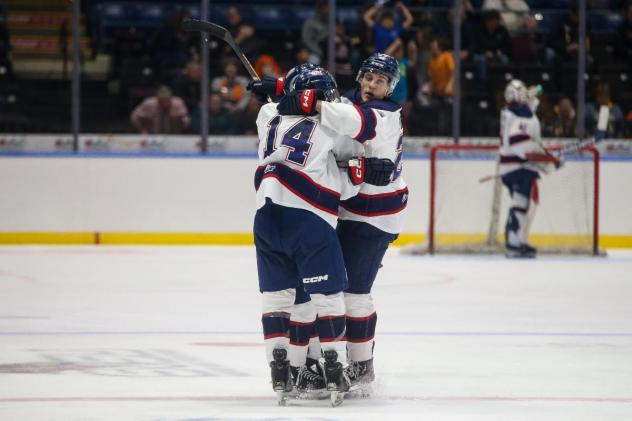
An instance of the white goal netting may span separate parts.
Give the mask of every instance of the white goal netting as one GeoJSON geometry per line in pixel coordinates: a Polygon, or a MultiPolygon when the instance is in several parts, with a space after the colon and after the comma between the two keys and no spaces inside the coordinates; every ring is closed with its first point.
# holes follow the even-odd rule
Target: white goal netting
{"type": "MultiPolygon", "coordinates": [[[[504,230],[509,204],[509,196],[499,177],[494,177],[497,173],[498,146],[490,145],[437,145],[432,149],[430,171],[430,216],[426,243],[416,246],[416,253],[495,253],[504,251],[504,230]],[[487,176],[487,181],[481,182],[487,176]]],[[[585,254],[598,254],[598,204],[599,152],[593,148],[587,148],[579,152],[565,155],[565,164],[561,169],[542,176],[538,183],[539,201],[530,229],[529,242],[536,246],[540,253],[585,254]]]]}

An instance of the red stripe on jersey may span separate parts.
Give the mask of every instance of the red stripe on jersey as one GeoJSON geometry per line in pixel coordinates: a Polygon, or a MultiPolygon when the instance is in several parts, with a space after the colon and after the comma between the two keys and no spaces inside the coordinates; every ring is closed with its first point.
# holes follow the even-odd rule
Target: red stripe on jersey
{"type": "Polygon", "coordinates": [[[318,209],[330,214],[337,216],[338,212],[329,209],[317,203],[310,200],[295,189],[286,182],[278,174],[270,173],[263,176],[263,179],[272,178],[276,179],[280,183],[286,188],[306,202],[318,209]]]}
{"type": "Polygon", "coordinates": [[[399,208],[387,211],[373,212],[364,212],[349,208],[345,204],[341,202],[341,207],[350,212],[357,215],[370,217],[390,215],[398,213],[402,211],[406,208],[407,204],[405,204],[399,208]]]}
{"type": "MultiPolygon", "coordinates": [[[[321,185],[316,182],[307,175],[301,171],[297,171],[288,167],[292,171],[296,174],[302,177],[320,190],[324,191],[333,195],[340,197],[340,193],[321,185]]],[[[257,166],[257,171],[263,171],[268,165],[257,166]]],[[[279,165],[281,164],[271,163],[270,165],[279,165]]],[[[264,177],[265,179],[265,174],[264,177]]]]}
{"type": "Polygon", "coordinates": [[[394,196],[406,193],[408,192],[408,188],[404,188],[393,192],[382,193],[378,194],[371,194],[361,193],[357,194],[358,197],[367,198],[380,198],[385,197],[394,196]]]}

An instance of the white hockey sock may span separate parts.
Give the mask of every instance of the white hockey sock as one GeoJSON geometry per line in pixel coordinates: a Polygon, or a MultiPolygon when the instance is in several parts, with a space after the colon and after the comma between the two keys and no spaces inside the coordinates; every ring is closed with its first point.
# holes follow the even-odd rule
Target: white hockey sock
{"type": "Polygon", "coordinates": [[[294,305],[290,320],[290,329],[289,356],[290,364],[295,367],[300,367],[306,364],[306,360],[311,336],[315,328],[316,318],[316,313],[311,301],[294,305]]]}
{"type": "Polygon", "coordinates": [[[286,290],[271,292],[263,292],[262,297],[262,321],[267,362],[273,361],[272,352],[275,348],[281,348],[288,349],[289,345],[288,331],[290,314],[293,308],[295,297],[295,289],[286,289],[286,290]]]}
{"type": "Polygon", "coordinates": [[[350,361],[367,361],[373,357],[373,351],[375,327],[377,318],[372,298],[370,294],[360,294],[344,293],[347,319],[346,321],[348,344],[347,342],[348,357],[350,361]]]}

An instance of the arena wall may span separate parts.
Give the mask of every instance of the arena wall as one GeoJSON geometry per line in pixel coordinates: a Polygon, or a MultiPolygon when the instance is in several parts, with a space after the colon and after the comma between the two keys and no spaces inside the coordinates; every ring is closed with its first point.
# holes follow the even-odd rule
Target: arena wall
{"type": "MultiPolygon", "coordinates": [[[[254,212],[254,197],[253,176],[256,160],[252,157],[229,156],[193,157],[147,156],[143,157],[59,156],[37,156],[0,157],[0,243],[121,244],[252,244],[251,230],[254,212]]],[[[632,180],[632,161],[623,159],[601,161],[600,202],[600,230],[602,247],[632,247],[632,196],[629,184],[632,180]]],[[[429,162],[426,157],[407,159],[404,173],[411,192],[404,233],[398,244],[422,240],[428,224],[429,162]]],[[[532,232],[539,232],[537,217],[532,232]]],[[[559,212],[568,212],[559,206],[559,212]]],[[[454,190],[451,194],[463,194],[454,190]]]]}

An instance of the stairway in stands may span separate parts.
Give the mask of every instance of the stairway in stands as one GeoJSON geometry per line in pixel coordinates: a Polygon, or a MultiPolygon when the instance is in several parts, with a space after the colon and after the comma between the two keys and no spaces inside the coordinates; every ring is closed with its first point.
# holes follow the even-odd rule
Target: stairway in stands
{"type": "MultiPolygon", "coordinates": [[[[7,16],[7,24],[11,38],[14,71],[17,76],[31,78],[65,79],[69,77],[72,67],[72,0],[2,0],[7,16]]],[[[93,55],[90,38],[86,30],[86,17],[82,15],[80,29],[80,41],[83,63],[84,76],[95,78],[105,77],[109,63],[108,58],[93,55]]]]}

